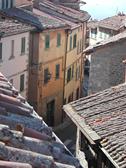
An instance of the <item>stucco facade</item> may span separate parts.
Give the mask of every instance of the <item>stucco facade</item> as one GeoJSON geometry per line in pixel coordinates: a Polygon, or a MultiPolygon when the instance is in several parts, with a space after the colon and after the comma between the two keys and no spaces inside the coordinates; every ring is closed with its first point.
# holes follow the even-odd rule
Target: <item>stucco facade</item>
{"type": "Polygon", "coordinates": [[[126,41],[124,38],[124,40],[103,46],[99,48],[95,49],[95,51],[94,52],[90,54],[91,58],[91,62],[89,76],[89,94],[95,93],[102,90],[106,89],[112,86],[115,86],[119,84],[124,82],[125,78],[125,70],[123,62],[126,58],[126,41]]]}
{"type": "Polygon", "coordinates": [[[0,44],[1,42],[2,44],[2,58],[0,61],[0,71],[13,83],[14,87],[20,91],[21,83],[20,79],[21,75],[24,75],[23,79],[24,81],[24,87],[22,91],[20,92],[22,96],[27,97],[28,83],[28,71],[29,47],[29,32],[25,32],[27,33],[15,34],[17,35],[8,36],[1,38],[0,44]],[[21,51],[21,42],[22,38],[25,38],[25,53],[22,54],[21,51]],[[13,44],[13,50],[12,47],[12,42],[13,44]],[[12,49],[13,51],[13,56],[12,53],[12,49]]]}
{"type": "Polygon", "coordinates": [[[30,87],[29,96],[29,101],[33,104],[37,111],[47,122],[50,126],[58,125],[61,121],[62,119],[62,115],[63,95],[64,73],[64,64],[65,66],[64,60],[65,62],[66,36],[65,29],[54,29],[56,30],[45,31],[42,33],[35,34],[33,35],[32,33],[31,37],[33,41],[32,47],[33,49],[33,55],[31,56],[32,60],[30,62],[31,67],[30,76],[30,80],[28,81],[34,81],[33,83],[29,83],[29,89],[30,87]],[[50,36],[50,46],[49,48],[45,48],[45,38],[46,34],[50,36]],[[49,80],[45,83],[44,80],[45,77],[44,70],[48,69],[49,80]],[[61,45],[57,47],[57,34],[60,33],[61,37],[61,45]],[[59,65],[59,76],[56,80],[56,65],[59,65]],[[52,101],[54,103],[52,109],[53,107],[52,113],[48,111],[49,106],[52,101]],[[34,91],[34,96],[33,94],[34,91]]]}
{"type": "Polygon", "coordinates": [[[82,53],[83,49],[85,46],[85,37],[84,33],[86,32],[85,30],[86,24],[82,24],[77,28],[72,30],[71,33],[68,34],[67,53],[66,59],[66,63],[65,80],[64,99],[64,102],[67,103],[74,100],[78,99],[81,95],[82,87],[83,73],[83,57],[82,53]],[[73,40],[75,33],[77,37],[76,43],[76,47],[74,49],[73,44],[73,40]],[[71,75],[70,80],[68,79],[69,75],[69,72],[71,68],[71,75]],[[70,49],[71,41],[70,43],[72,37],[72,49],[70,49]]]}

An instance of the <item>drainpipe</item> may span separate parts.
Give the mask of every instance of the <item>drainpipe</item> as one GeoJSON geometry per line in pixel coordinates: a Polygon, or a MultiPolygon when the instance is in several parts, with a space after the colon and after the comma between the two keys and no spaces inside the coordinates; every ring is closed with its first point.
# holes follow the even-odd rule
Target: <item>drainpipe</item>
{"type": "MultiPolygon", "coordinates": [[[[66,30],[66,43],[65,52],[64,65],[64,75],[63,88],[63,97],[62,102],[64,106],[64,102],[65,88],[65,84],[66,70],[66,66],[67,56],[67,52],[68,38],[68,31],[70,30],[66,29],[65,32],[66,30]]],[[[63,110],[62,112],[62,123],[63,121],[63,110]]]]}
{"type": "Polygon", "coordinates": [[[82,93],[83,81],[83,67],[84,63],[83,60],[83,56],[84,42],[84,22],[83,24],[83,28],[82,32],[83,30],[82,34],[82,38],[83,36],[82,41],[82,47],[81,60],[81,70],[80,75],[81,73],[80,82],[80,97],[82,97],[82,93]]]}

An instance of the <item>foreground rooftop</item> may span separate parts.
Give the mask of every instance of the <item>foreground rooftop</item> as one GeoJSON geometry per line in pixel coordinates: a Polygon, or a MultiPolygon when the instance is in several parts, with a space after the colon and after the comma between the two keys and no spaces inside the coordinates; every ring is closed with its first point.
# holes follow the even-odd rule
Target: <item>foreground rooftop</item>
{"type": "Polygon", "coordinates": [[[11,168],[49,168],[79,168],[80,165],[77,159],[72,156],[66,148],[56,136],[52,131],[52,129],[48,127],[42,119],[42,118],[37,115],[32,106],[30,106],[27,102],[19,93],[8,81],[0,72],[0,167],[4,165],[5,166],[11,168]]]}
{"type": "Polygon", "coordinates": [[[126,166],[126,144],[125,146],[126,138],[126,84],[122,84],[103,91],[89,96],[76,101],[64,106],[64,109],[67,114],[72,120],[81,130],[87,138],[92,145],[98,143],[104,151],[106,151],[107,155],[116,167],[125,168],[126,166]]]}

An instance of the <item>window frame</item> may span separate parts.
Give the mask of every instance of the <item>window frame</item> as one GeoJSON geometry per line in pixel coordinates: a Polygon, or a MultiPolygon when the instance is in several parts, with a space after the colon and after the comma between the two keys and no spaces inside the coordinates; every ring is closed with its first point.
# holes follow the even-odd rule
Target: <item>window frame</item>
{"type": "Polygon", "coordinates": [[[45,36],[45,49],[49,49],[50,47],[50,36],[51,35],[47,34],[45,36]]]}
{"type": "Polygon", "coordinates": [[[56,64],[55,69],[55,79],[59,79],[60,75],[60,64],[56,64]]]}
{"type": "Polygon", "coordinates": [[[74,34],[73,39],[73,49],[77,47],[77,34],[74,34]]]}
{"type": "Polygon", "coordinates": [[[60,47],[61,45],[61,33],[57,33],[57,47],[60,47]]]}
{"type": "Polygon", "coordinates": [[[20,75],[20,92],[23,92],[25,87],[25,74],[21,74],[23,75],[20,75]]]}
{"type": "Polygon", "coordinates": [[[26,37],[22,37],[21,40],[21,55],[24,55],[26,51],[26,37]]]}
{"type": "Polygon", "coordinates": [[[3,44],[4,43],[0,42],[0,62],[2,60],[3,48],[3,44]]]}

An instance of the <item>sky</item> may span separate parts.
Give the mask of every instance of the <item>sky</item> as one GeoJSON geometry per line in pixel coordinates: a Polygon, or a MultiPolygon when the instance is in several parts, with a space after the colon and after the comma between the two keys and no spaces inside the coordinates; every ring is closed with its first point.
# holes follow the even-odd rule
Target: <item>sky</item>
{"type": "Polygon", "coordinates": [[[82,0],[87,3],[85,4],[87,5],[84,5],[80,8],[86,11],[90,14],[93,19],[99,19],[99,20],[104,18],[120,13],[118,12],[122,12],[126,13],[126,0],[82,0]]]}

